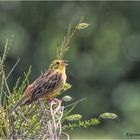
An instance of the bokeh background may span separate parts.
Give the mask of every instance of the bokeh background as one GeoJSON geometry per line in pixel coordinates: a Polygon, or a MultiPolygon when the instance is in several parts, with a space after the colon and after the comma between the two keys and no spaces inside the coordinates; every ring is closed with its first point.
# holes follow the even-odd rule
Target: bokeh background
{"type": "Polygon", "coordinates": [[[43,71],[48,68],[49,63],[56,58],[57,41],[62,40],[64,35],[66,34],[69,23],[76,24],[82,16],[86,17],[84,21],[91,24],[87,29],[79,31],[74,38],[71,43],[69,51],[64,57],[69,61],[69,66],[67,70],[68,76],[68,82],[72,84],[73,88],[66,93],[73,97],[76,100],[87,97],[87,99],[79,104],[73,113],[79,113],[83,115],[83,119],[88,119],[92,117],[95,117],[104,112],[113,112],[119,115],[117,120],[102,121],[101,125],[87,128],[77,128],[69,132],[72,138],[112,138],[128,138],[125,133],[133,133],[135,132],[140,133],[140,123],[139,119],[140,115],[140,2],[23,2],[19,1],[15,2],[4,2],[0,2],[0,53],[2,54],[4,47],[7,38],[11,39],[11,36],[14,36],[6,63],[7,63],[6,67],[7,73],[19,58],[22,58],[9,80],[9,82],[11,89],[18,77],[23,77],[23,72],[28,70],[29,66],[32,65],[32,73],[29,80],[32,81],[40,75],[41,70],[43,71]]]}

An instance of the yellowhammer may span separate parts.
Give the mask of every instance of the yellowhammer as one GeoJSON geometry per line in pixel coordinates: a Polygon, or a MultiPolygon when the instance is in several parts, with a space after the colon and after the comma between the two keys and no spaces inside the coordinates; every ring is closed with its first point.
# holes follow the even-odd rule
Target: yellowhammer
{"type": "Polygon", "coordinates": [[[63,88],[65,83],[66,83],[66,65],[67,65],[66,61],[62,60],[54,60],[50,65],[48,70],[34,81],[33,83],[29,85],[23,94],[23,96],[21,100],[17,103],[13,110],[19,106],[20,105],[30,104],[31,103],[38,100],[43,100],[50,99],[56,96],[60,93],[63,88]]]}

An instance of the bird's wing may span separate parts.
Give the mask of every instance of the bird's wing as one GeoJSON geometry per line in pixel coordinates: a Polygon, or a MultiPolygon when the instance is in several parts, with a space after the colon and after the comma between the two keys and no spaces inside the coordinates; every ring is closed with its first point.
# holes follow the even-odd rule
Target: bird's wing
{"type": "Polygon", "coordinates": [[[50,70],[49,70],[39,76],[34,82],[27,87],[23,94],[23,96],[29,96],[27,97],[31,96],[33,91],[36,90],[36,89],[40,83],[40,82],[44,80],[44,78],[48,79],[46,78],[50,76],[48,75],[50,75],[54,72],[50,70]]]}
{"type": "Polygon", "coordinates": [[[51,70],[50,72],[49,70],[43,74],[38,78],[30,85],[28,86],[23,95],[24,95],[21,99],[14,107],[15,108],[12,108],[10,112],[13,112],[18,106],[23,105],[27,102],[29,101],[33,101],[36,100],[45,94],[50,93],[51,93],[51,91],[55,90],[57,86],[61,79],[62,75],[62,74],[57,72],[53,73],[55,72],[51,70]]]}
{"type": "Polygon", "coordinates": [[[47,75],[45,75],[37,79],[36,83],[34,84],[34,88],[32,90],[30,94],[31,94],[31,98],[32,100],[36,100],[40,98],[41,97],[46,94],[46,95],[54,91],[57,87],[60,82],[60,81],[62,78],[62,74],[58,72],[54,72],[47,75]]]}

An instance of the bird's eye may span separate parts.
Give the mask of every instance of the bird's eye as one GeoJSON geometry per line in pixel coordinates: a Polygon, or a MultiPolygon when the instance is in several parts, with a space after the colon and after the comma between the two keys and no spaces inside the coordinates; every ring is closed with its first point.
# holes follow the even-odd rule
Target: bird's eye
{"type": "Polygon", "coordinates": [[[59,62],[56,62],[57,65],[59,65],[59,62]]]}

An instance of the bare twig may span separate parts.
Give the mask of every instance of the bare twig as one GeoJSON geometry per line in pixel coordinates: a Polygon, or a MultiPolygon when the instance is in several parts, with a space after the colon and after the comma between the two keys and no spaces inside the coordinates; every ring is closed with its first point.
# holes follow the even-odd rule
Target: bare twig
{"type": "Polygon", "coordinates": [[[68,140],[70,140],[70,137],[67,133],[63,132],[61,133],[65,135],[66,135],[67,139],[68,140]]]}
{"type": "Polygon", "coordinates": [[[66,36],[64,36],[64,38],[61,44],[61,46],[59,42],[57,42],[57,49],[56,53],[57,55],[57,59],[63,59],[63,57],[66,51],[67,52],[69,49],[69,45],[71,40],[76,33],[78,29],[77,26],[78,25],[83,21],[84,17],[82,17],[77,25],[75,26],[73,32],[72,30],[71,32],[72,28],[71,24],[69,24],[68,31],[66,36]]]}
{"type": "Polygon", "coordinates": [[[11,74],[14,70],[18,64],[20,60],[20,58],[19,58],[10,71],[7,76],[6,80],[8,80],[8,78],[9,78],[11,74]]]}
{"type": "Polygon", "coordinates": [[[83,101],[87,99],[88,98],[83,98],[79,100],[77,100],[77,101],[66,106],[65,105],[65,109],[76,104],[77,106],[78,103],[83,101]]]}

